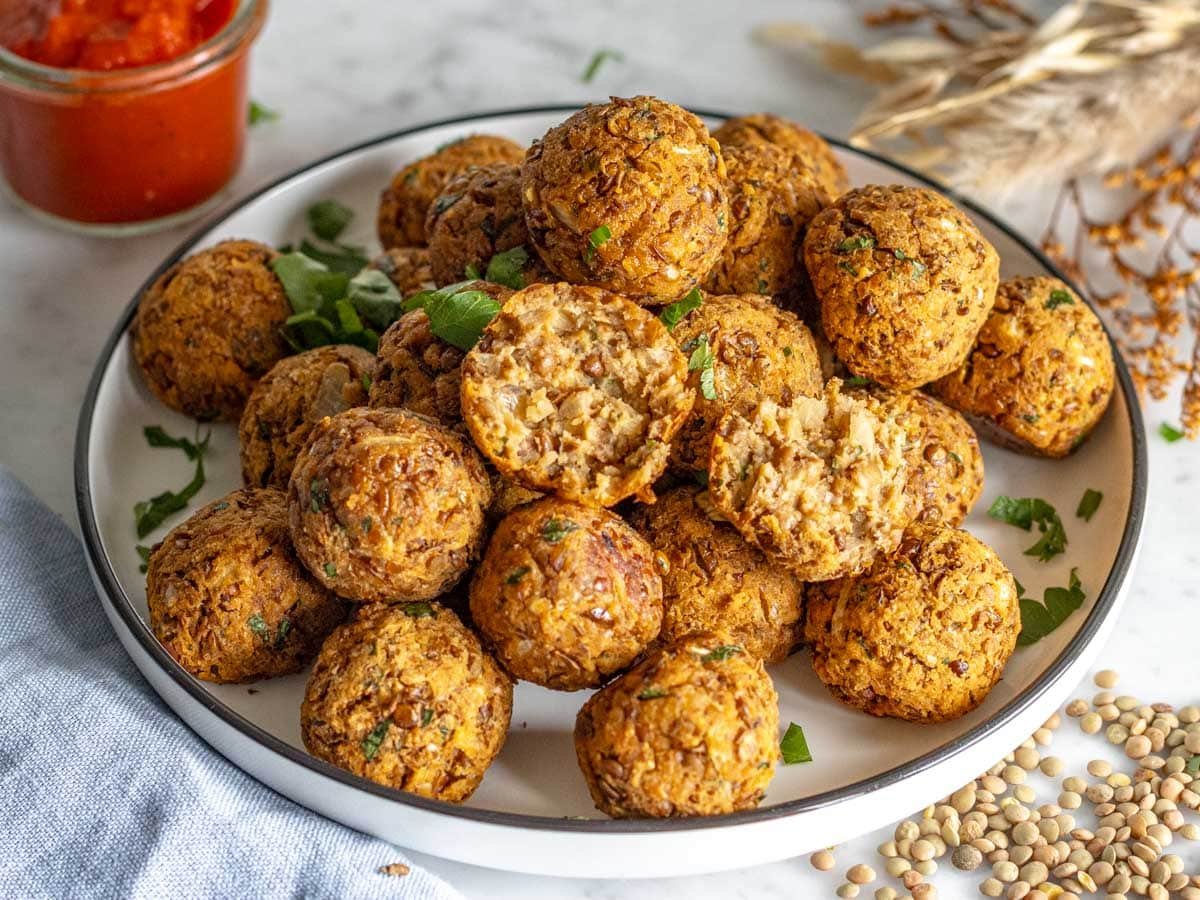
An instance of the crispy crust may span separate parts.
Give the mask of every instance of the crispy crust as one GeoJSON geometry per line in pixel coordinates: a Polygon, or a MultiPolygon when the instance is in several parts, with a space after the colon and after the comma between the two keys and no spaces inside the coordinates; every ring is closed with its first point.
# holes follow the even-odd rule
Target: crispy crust
{"type": "Polygon", "coordinates": [[[625,299],[599,289],[561,284],[529,287],[511,296],[462,365],[462,414],[477,445],[501,471],[533,489],[553,492],[585,504],[607,506],[647,489],[665,467],[671,441],[692,407],[692,394],[687,388],[687,363],[660,320],[625,299]]]}
{"type": "Polygon", "coordinates": [[[524,156],[524,149],[507,138],[487,135],[471,135],[441,148],[434,153],[406,165],[394,175],[387,189],[382,192],[377,218],[377,232],[382,247],[424,246],[426,242],[425,223],[429,208],[451,178],[471,167],[500,163],[519,164],[524,156]]]}
{"type": "Polygon", "coordinates": [[[750,541],[805,581],[824,580],[858,572],[867,567],[878,553],[893,550],[912,514],[907,489],[906,433],[895,419],[882,418],[860,399],[841,392],[839,380],[832,379],[823,398],[797,397],[789,408],[770,400],[763,401],[750,414],[726,413],[714,434],[708,484],[714,505],[750,541]]]}
{"type": "Polygon", "coordinates": [[[450,588],[478,555],[484,536],[484,514],[491,501],[491,485],[479,455],[457,434],[428,419],[403,410],[355,408],[319,422],[296,463],[288,489],[289,524],[297,552],[315,578],[343,596],[363,602],[432,599],[450,588]]]}
{"type": "Polygon", "coordinates": [[[413,247],[394,247],[387,249],[372,261],[370,267],[383,272],[396,286],[402,296],[433,287],[433,278],[431,270],[430,251],[425,247],[415,246],[413,247]]]}
{"type": "Polygon", "coordinates": [[[132,328],[133,352],[148,387],[168,407],[199,420],[237,421],[256,381],[288,352],[280,330],[292,309],[270,263],[277,255],[273,249],[255,241],[226,241],[196,253],[171,267],[148,288],[140,300],[132,328]]]}
{"type": "Polygon", "coordinates": [[[718,260],[724,243],[728,206],[724,184],[725,169],[718,146],[697,117],[679,107],[653,97],[641,96],[630,99],[612,98],[608,104],[589,105],[553,129],[529,149],[522,170],[524,210],[530,237],[546,265],[568,282],[601,286],[648,304],[669,302],[682,296],[699,283],[718,260]],[[589,238],[600,228],[607,228],[612,236],[596,247],[589,238]]]}
{"type": "Polygon", "coordinates": [[[354,620],[335,631],[323,647],[308,682],[301,710],[301,731],[305,747],[312,754],[350,772],[386,786],[450,802],[462,802],[472,794],[504,744],[511,716],[513,683],[481,646],[477,638],[451,611],[436,603],[415,605],[376,605],[362,608],[354,620]]]}
{"type": "Polygon", "coordinates": [[[295,556],[288,533],[284,492],[245,487],[201,508],[153,549],[148,563],[146,592],[152,630],[167,652],[196,678],[217,683],[246,682],[298,672],[309,663],[332,630],[345,620],[349,605],[314,581],[295,556]]]}
{"type": "Polygon", "coordinates": [[[1096,315],[1063,282],[1050,277],[1012,278],[1001,283],[994,310],[979,334],[977,343],[962,367],[933,384],[931,390],[947,404],[988,426],[984,436],[998,438],[1000,443],[1025,452],[1054,457],[1066,456],[1086,439],[1106,411],[1114,389],[1115,371],[1110,343],[1096,315]]]}
{"type": "Polygon", "coordinates": [[[967,532],[939,524],[916,524],[910,527],[896,552],[879,558],[860,576],[810,585],[806,629],[814,671],[837,699],[873,715],[894,717],[932,724],[957,718],[978,706],[998,680],[1014,649],[1021,625],[1015,580],[992,550],[967,532]]]}
{"type": "Polygon", "coordinates": [[[639,508],[634,515],[634,525],[667,562],[662,579],[665,611],[659,642],[671,642],[696,632],[722,630],[751,654],[769,663],[782,661],[801,640],[804,583],[783,567],[770,562],[728,523],[711,517],[716,514],[706,493],[698,486],[683,485],[662,495],[655,504],[639,508]]]}
{"type": "Polygon", "coordinates": [[[239,423],[239,439],[243,481],[248,486],[286,488],[296,457],[306,442],[314,425],[323,418],[366,403],[369,380],[376,360],[368,351],[350,345],[331,345],[310,350],[280,361],[260,380],[251,394],[239,423]]]}
{"type": "Polygon", "coordinates": [[[558,690],[577,690],[598,685],[629,665],[659,633],[663,613],[662,586],[652,548],[619,517],[608,511],[548,497],[518,508],[499,523],[470,587],[471,618],[512,676],[558,690]]]}
{"type": "Polygon", "coordinates": [[[849,191],[811,221],[803,245],[804,261],[820,305],[822,326],[837,355],[852,372],[898,390],[910,390],[948,374],[962,364],[992,307],[998,281],[999,260],[996,252],[966,215],[938,193],[922,188],[873,185],[849,191]]]}
{"type": "Polygon", "coordinates": [[[727,635],[694,634],[655,651],[633,669],[591,697],[579,713],[574,731],[577,759],[597,808],[615,818],[717,815],[756,807],[762,798],[778,760],[778,697],[761,661],[746,652],[704,657],[730,642],[727,635]]]}
{"type": "Polygon", "coordinates": [[[832,200],[849,190],[849,180],[846,171],[830,145],[820,136],[796,123],[769,113],[759,113],[727,120],[713,135],[723,148],[754,144],[770,144],[793,153],[815,174],[819,183],[832,200]]]}

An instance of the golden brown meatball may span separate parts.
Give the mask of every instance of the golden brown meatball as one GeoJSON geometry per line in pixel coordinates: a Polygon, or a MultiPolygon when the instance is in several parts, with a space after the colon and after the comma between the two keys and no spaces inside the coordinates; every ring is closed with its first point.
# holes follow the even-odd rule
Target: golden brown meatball
{"type": "Polygon", "coordinates": [[[552,130],[529,149],[522,170],[524,210],[530,237],[545,265],[569,282],[603,287],[649,304],[668,302],[683,296],[700,282],[717,261],[724,245],[728,206],[724,184],[725,169],[718,146],[699,119],[682,108],[652,97],[641,96],[630,99],[613,98],[608,104],[589,105],[552,130]]]}
{"type": "Polygon", "coordinates": [[[297,553],[319,581],[343,596],[360,601],[420,600],[434,598],[452,586],[476,557],[484,537],[484,514],[492,500],[489,479],[478,454],[457,434],[424,417],[403,410],[355,408],[319,422],[295,464],[288,491],[289,522],[297,553]]]}
{"type": "Polygon", "coordinates": [[[849,189],[848,175],[832,147],[820,136],[796,123],[770,113],[759,113],[727,120],[713,135],[723,149],[741,145],[766,143],[794,153],[798,159],[815,173],[819,182],[831,199],[835,199],[849,189]]]}
{"type": "Polygon", "coordinates": [[[1012,576],[993,551],[969,533],[945,525],[917,523],[909,527],[897,551],[880,557],[861,575],[809,586],[806,633],[815,672],[836,699],[874,715],[931,723],[956,719],[978,706],[998,680],[1015,647],[1021,626],[1017,590],[1012,576]]]}
{"type": "Polygon", "coordinates": [[[500,163],[520,164],[524,156],[525,150],[507,138],[487,135],[472,135],[443,146],[434,153],[406,165],[394,175],[387,189],[382,192],[377,221],[378,236],[383,248],[426,245],[425,220],[430,206],[452,177],[472,167],[500,163]]]}
{"type": "Polygon", "coordinates": [[[239,426],[240,455],[244,483],[249,486],[286,488],[297,455],[306,442],[314,425],[323,418],[365,403],[376,358],[366,350],[351,345],[331,345],[310,350],[280,361],[258,383],[249,398],[239,426]]]}
{"type": "Polygon", "coordinates": [[[767,399],[746,416],[732,411],[722,418],[714,435],[708,482],[714,506],[750,541],[805,581],[822,581],[863,570],[878,553],[893,550],[912,515],[906,488],[908,477],[904,428],[892,418],[881,418],[866,402],[840,390],[840,381],[832,379],[822,398],[796,397],[788,408],[767,399]]]}
{"type": "Polygon", "coordinates": [[[759,294],[773,296],[791,307],[802,305],[801,293],[812,293],[797,250],[809,221],[830,203],[830,197],[811,169],[796,160],[793,154],[768,143],[748,143],[722,149],[727,171],[730,215],[727,240],[720,258],[705,280],[705,289],[718,294],[759,294]]]}
{"type": "Polygon", "coordinates": [[[767,560],[759,550],[747,543],[732,525],[719,519],[706,492],[701,487],[683,485],[663,494],[655,504],[639,508],[634,515],[634,524],[653,547],[666,557],[668,565],[662,579],[665,611],[659,641],[672,642],[691,633],[722,630],[748,653],[770,663],[782,661],[800,641],[804,584],[786,569],[767,560]]]}
{"type": "Polygon", "coordinates": [[[255,241],[226,241],[192,255],[171,267],[148,288],[140,300],[132,328],[133,352],[148,387],[168,407],[199,420],[238,421],[254,383],[288,352],[280,330],[292,310],[281,284],[269,265],[276,251],[255,241]]]}
{"type": "Polygon", "coordinates": [[[553,491],[578,502],[607,506],[647,489],[665,466],[671,441],[692,407],[692,396],[687,387],[687,364],[664,325],[654,316],[625,299],[600,289],[563,284],[531,286],[512,295],[463,363],[462,411],[473,439],[499,470],[534,489],[553,491]]]}
{"type": "Polygon", "coordinates": [[[973,223],[945,197],[924,188],[874,185],[849,191],[810,223],[803,247],[805,263],[821,308],[821,322],[838,358],[855,374],[899,390],[911,390],[953,371],[964,361],[993,304],[998,280],[998,256],[973,223]]]}
{"type": "Polygon", "coordinates": [[[526,261],[519,271],[521,282],[509,285],[518,288],[529,284],[556,280],[542,264],[529,240],[522,204],[520,167],[508,164],[497,164],[469,170],[453,178],[429,208],[426,224],[434,280],[439,286],[461,282],[470,270],[486,274],[491,259],[498,253],[524,251],[526,261]]]}
{"type": "Polygon", "coordinates": [[[994,310],[977,337],[977,342],[963,366],[931,387],[935,395],[973,420],[985,435],[1010,448],[1051,457],[1065,457],[1086,439],[1106,411],[1114,389],[1115,375],[1111,345],[1096,315],[1065,283],[1050,277],[1012,278],[1001,283],[994,310]]]}
{"type": "Polygon", "coordinates": [[[372,262],[370,267],[383,272],[393,283],[403,297],[411,294],[434,286],[429,249],[425,247],[394,247],[386,250],[372,262]]]}
{"type": "Polygon", "coordinates": [[[305,747],[314,755],[352,773],[389,787],[449,802],[462,802],[472,794],[504,744],[511,716],[513,683],[452,612],[438,603],[410,602],[393,605],[377,604],[361,608],[354,620],[335,631],[324,645],[309,679],[301,709],[301,731],[305,747]]]}
{"type": "Polygon", "coordinates": [[[746,413],[764,399],[774,399],[787,406],[796,395],[820,396],[824,384],[816,347],[810,330],[793,314],[777,307],[767,299],[753,294],[705,296],[701,306],[684,317],[672,332],[689,361],[688,385],[695,395],[693,410],[671,447],[671,462],[677,469],[688,472],[707,472],[712,434],[721,416],[730,409],[746,413]],[[711,364],[703,364],[711,356],[711,364]]]}
{"type": "Polygon", "coordinates": [[[761,801],[778,761],[778,697],[762,662],[718,633],[693,634],[654,651],[633,669],[591,697],[578,714],[575,730],[576,754],[596,808],[615,818],[715,815],[753,808],[761,801]]]}
{"type": "Polygon", "coordinates": [[[237,683],[299,672],[313,659],[325,638],[347,617],[348,604],[315,582],[297,559],[288,536],[286,502],[282,490],[247,488],[236,491],[200,509],[154,548],[148,561],[146,588],[151,627],[166,651],[196,678],[216,683],[237,683]]]}
{"type": "MultiPolygon", "coordinates": [[[[400,407],[428,416],[451,428],[462,428],[460,392],[463,351],[435,336],[430,329],[429,319],[423,309],[414,309],[404,315],[386,330],[380,340],[377,363],[371,384],[370,407],[400,407]]],[[[464,289],[483,291],[502,304],[513,293],[510,289],[489,282],[477,281],[464,286],[464,289]]]]}
{"type": "Polygon", "coordinates": [[[471,617],[506,669],[515,677],[558,690],[574,690],[597,686],[633,662],[659,632],[663,614],[662,584],[652,548],[616,514],[555,498],[547,498],[516,508],[498,524],[470,587],[471,617]]]}

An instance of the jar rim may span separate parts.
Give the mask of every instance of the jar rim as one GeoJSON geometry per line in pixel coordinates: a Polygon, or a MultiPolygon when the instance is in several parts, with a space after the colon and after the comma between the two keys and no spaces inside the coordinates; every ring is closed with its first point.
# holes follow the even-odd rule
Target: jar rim
{"type": "Polygon", "coordinates": [[[237,7],[228,22],[212,37],[183,55],[169,60],[142,66],[109,70],[96,70],[54,67],[23,57],[0,45],[0,84],[56,93],[103,93],[150,89],[164,83],[195,74],[234,55],[258,34],[265,20],[269,0],[239,0],[237,7]]]}

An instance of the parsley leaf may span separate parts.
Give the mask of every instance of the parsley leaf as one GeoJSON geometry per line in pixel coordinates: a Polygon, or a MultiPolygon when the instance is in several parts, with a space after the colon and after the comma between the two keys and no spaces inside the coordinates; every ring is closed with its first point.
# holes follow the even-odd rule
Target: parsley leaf
{"type": "Polygon", "coordinates": [[[1044,307],[1049,310],[1053,310],[1062,305],[1074,305],[1074,300],[1068,291],[1061,289],[1056,289],[1051,291],[1047,300],[1044,304],[1044,307]]]}
{"type": "Polygon", "coordinates": [[[256,613],[250,616],[247,620],[247,625],[251,631],[265,643],[270,643],[271,638],[270,631],[265,621],[261,615],[256,613]]]}
{"type": "Polygon", "coordinates": [[[279,112],[269,108],[257,101],[252,99],[249,104],[248,109],[248,125],[253,126],[260,124],[277,120],[282,116],[279,112]]]}
{"type": "Polygon", "coordinates": [[[411,618],[432,618],[436,616],[436,612],[433,606],[429,602],[423,601],[404,603],[402,609],[405,615],[411,618]]]}
{"type": "Polygon", "coordinates": [[[558,543],[568,534],[580,528],[574,521],[552,517],[545,522],[542,531],[543,540],[549,543],[558,543]]]}
{"type": "Polygon", "coordinates": [[[697,339],[688,361],[688,371],[700,371],[700,388],[703,397],[708,400],[713,400],[717,399],[714,380],[714,356],[710,348],[707,335],[702,335],[697,339]]]}
{"type": "Polygon", "coordinates": [[[636,695],[639,701],[644,701],[663,698],[668,696],[668,692],[662,688],[652,686],[645,689],[636,695]]]}
{"type": "Polygon", "coordinates": [[[529,254],[522,244],[505,251],[493,255],[487,266],[485,277],[487,281],[503,285],[514,290],[522,290],[525,286],[523,270],[529,259],[529,254]]]}
{"type": "Polygon", "coordinates": [[[702,663],[718,662],[723,661],[735,655],[743,653],[743,648],[737,645],[721,645],[701,655],[700,659],[702,663]]]}
{"type": "Polygon", "coordinates": [[[511,585],[519,583],[531,570],[529,566],[519,566],[510,572],[505,579],[505,583],[511,585]]]}
{"type": "Polygon", "coordinates": [[[184,450],[185,454],[197,464],[192,480],[178,492],[166,491],[134,505],[135,528],[138,538],[143,538],[164,522],[168,516],[186,508],[205,483],[203,459],[208,449],[211,432],[207,433],[203,439],[199,439],[197,430],[197,441],[169,437],[158,427],[143,430],[147,440],[152,447],[177,447],[184,450]]]}
{"type": "Polygon", "coordinates": [[[364,756],[369,762],[376,756],[392,723],[390,717],[381,720],[360,744],[364,756]]]}
{"type": "Polygon", "coordinates": [[[143,545],[137,545],[135,548],[142,562],[139,568],[139,572],[146,573],[148,569],[148,564],[152,550],[151,548],[143,545]]]}
{"type": "Polygon", "coordinates": [[[1169,443],[1177,442],[1186,436],[1184,432],[1168,423],[1164,422],[1160,425],[1159,432],[1160,436],[1169,443]]]}
{"type": "Polygon", "coordinates": [[[615,62],[624,62],[624,55],[618,51],[610,49],[599,49],[592,57],[582,74],[580,80],[584,83],[589,83],[594,79],[600,68],[606,60],[611,60],[615,62]]]}
{"type": "Polygon", "coordinates": [[[601,225],[592,231],[588,237],[588,247],[585,252],[585,261],[590,264],[595,255],[595,251],[601,246],[610,240],[612,236],[611,229],[606,225],[601,225]]]}
{"type": "Polygon", "coordinates": [[[183,437],[173,437],[167,434],[162,427],[157,425],[144,427],[143,432],[148,444],[152,447],[161,448],[165,447],[182,449],[188,459],[194,461],[203,453],[207,445],[207,437],[203,446],[183,437]]]}
{"type": "Polygon", "coordinates": [[[876,241],[873,237],[862,235],[847,238],[838,245],[838,252],[843,253],[863,249],[873,249],[876,245],[876,241]]]}
{"type": "MultiPolygon", "coordinates": [[[[1086,597],[1077,574],[1077,569],[1072,568],[1068,587],[1053,587],[1045,589],[1043,602],[1039,603],[1034,599],[1019,595],[1022,628],[1018,638],[1018,645],[1027,646],[1037,642],[1060,626],[1070,615],[1081,607],[1086,597]]],[[[1023,594],[1023,590],[1019,590],[1019,594],[1023,594]]]]}
{"type": "Polygon", "coordinates": [[[701,307],[703,300],[699,288],[693,288],[684,298],[665,307],[660,314],[659,318],[670,332],[690,312],[701,307]]]}
{"type": "Polygon", "coordinates": [[[348,225],[354,216],[353,210],[336,200],[326,199],[315,204],[307,210],[307,218],[310,229],[318,237],[327,241],[335,241],[348,225]]]}
{"type": "Polygon", "coordinates": [[[479,340],[484,330],[500,310],[500,304],[486,292],[475,290],[461,290],[456,293],[448,293],[444,290],[431,292],[422,304],[429,319],[431,332],[436,336],[463,351],[470,351],[479,340]]]}
{"type": "Polygon", "coordinates": [[[1000,494],[988,510],[988,516],[1028,531],[1037,523],[1042,537],[1032,546],[1025,551],[1025,555],[1035,556],[1045,562],[1064,552],[1068,542],[1063,524],[1054,507],[1040,498],[1014,498],[1000,494]]]}
{"type": "Polygon", "coordinates": [[[324,248],[305,238],[300,242],[299,252],[324,265],[332,271],[349,276],[354,276],[367,266],[369,262],[362,247],[339,244],[324,248]]]}
{"type": "Polygon", "coordinates": [[[780,748],[783,764],[788,765],[811,762],[813,759],[802,727],[793,722],[788,727],[780,743],[780,748]]]}
{"type": "Polygon", "coordinates": [[[323,571],[328,578],[333,578],[337,576],[337,569],[335,564],[331,562],[326,562],[323,567],[323,571]]]}
{"type": "Polygon", "coordinates": [[[1077,508],[1076,516],[1086,521],[1090,521],[1102,502],[1104,493],[1088,488],[1084,493],[1077,508]]]}
{"type": "Polygon", "coordinates": [[[338,343],[354,344],[372,352],[378,351],[379,334],[403,314],[405,305],[394,285],[381,270],[364,269],[351,277],[345,272],[334,271],[302,251],[281,255],[272,262],[272,267],[282,284],[294,314],[285,321],[284,335],[297,351],[338,343]]]}

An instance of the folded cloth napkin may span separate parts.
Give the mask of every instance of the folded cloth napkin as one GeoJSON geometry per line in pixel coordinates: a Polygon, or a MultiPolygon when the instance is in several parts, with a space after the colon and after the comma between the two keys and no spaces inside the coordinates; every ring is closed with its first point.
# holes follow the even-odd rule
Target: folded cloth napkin
{"type": "Polygon", "coordinates": [[[66,525],[0,466],[0,895],[11,897],[162,897],[452,898],[460,895],[439,878],[415,867],[403,877],[378,873],[380,867],[408,861],[396,848],[322,818],[255,782],[202,742],[155,695],[127,657],[105,618],[90,580],[79,542],[66,525]]]}

